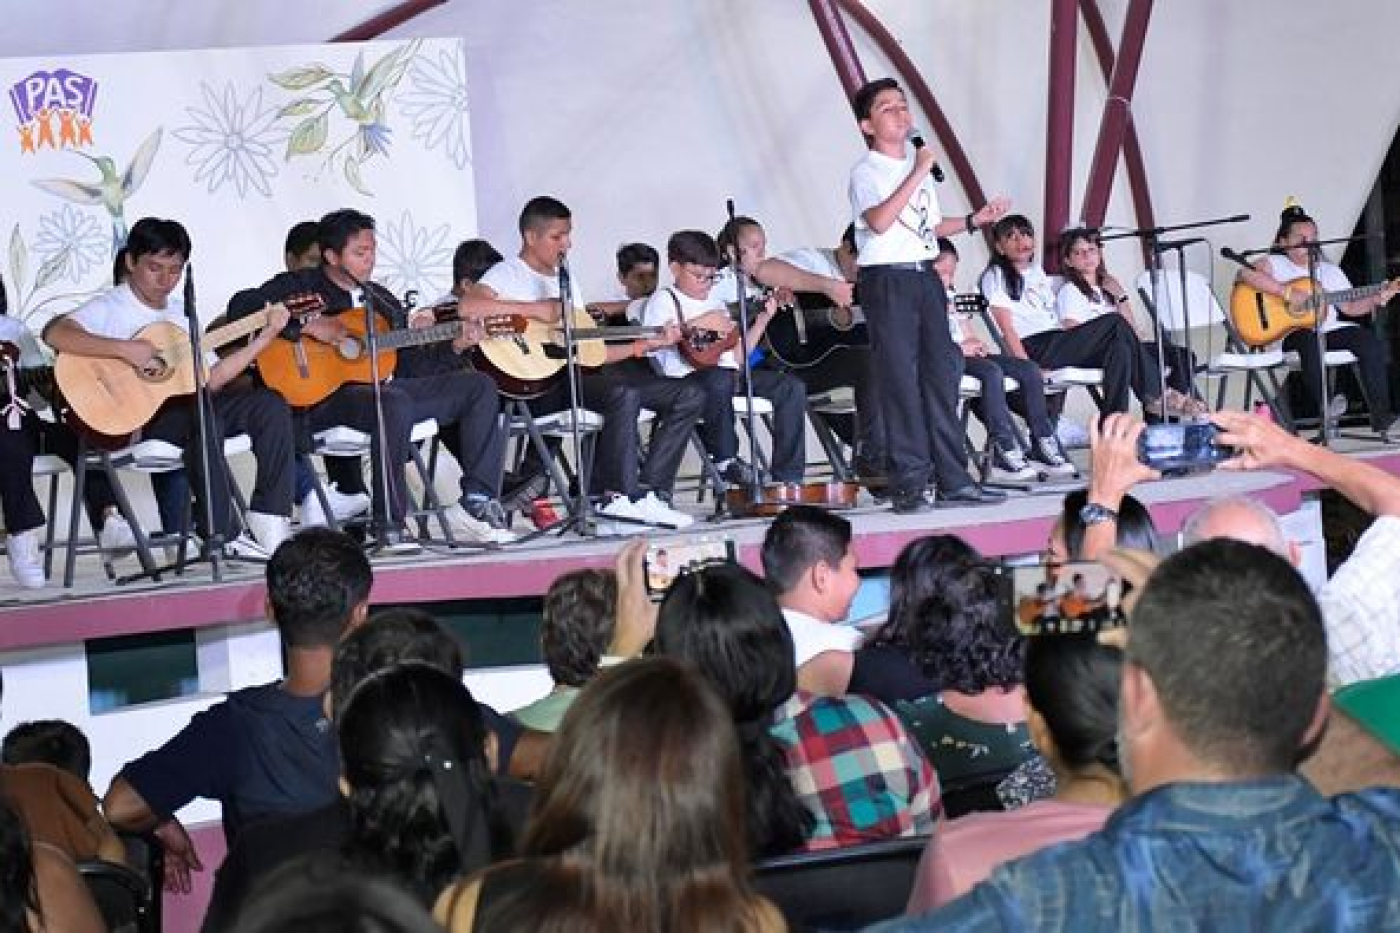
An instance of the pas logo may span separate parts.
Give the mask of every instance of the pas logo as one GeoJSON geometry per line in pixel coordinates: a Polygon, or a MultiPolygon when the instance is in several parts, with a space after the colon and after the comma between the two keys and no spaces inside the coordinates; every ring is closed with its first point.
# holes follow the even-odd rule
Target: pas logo
{"type": "Polygon", "coordinates": [[[17,126],[21,153],[34,153],[46,147],[52,149],[76,149],[93,145],[92,118],[98,85],[94,79],[64,68],[52,71],[37,71],[13,85],[8,92],[18,120],[17,126]]]}

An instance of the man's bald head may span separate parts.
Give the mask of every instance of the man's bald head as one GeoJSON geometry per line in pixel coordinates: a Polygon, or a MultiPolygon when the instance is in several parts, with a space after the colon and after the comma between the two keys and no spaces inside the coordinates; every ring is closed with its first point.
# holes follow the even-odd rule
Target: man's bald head
{"type": "Polygon", "coordinates": [[[1244,496],[1232,496],[1213,500],[1202,507],[1190,517],[1183,527],[1183,548],[1207,540],[1225,538],[1256,544],[1290,560],[1294,559],[1293,550],[1284,532],[1278,516],[1267,506],[1257,500],[1244,496]]]}

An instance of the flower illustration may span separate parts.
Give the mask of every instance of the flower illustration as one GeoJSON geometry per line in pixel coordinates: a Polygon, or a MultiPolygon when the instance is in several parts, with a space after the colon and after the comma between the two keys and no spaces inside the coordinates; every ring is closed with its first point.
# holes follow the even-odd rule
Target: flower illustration
{"type": "Polygon", "coordinates": [[[210,194],[229,182],[235,187],[240,197],[246,197],[250,188],[254,188],[267,198],[271,196],[270,180],[279,171],[273,153],[287,137],[287,131],[277,124],[278,110],[272,106],[264,107],[261,87],[251,89],[245,98],[240,96],[238,89],[230,81],[220,93],[206,83],[200,83],[205,107],[186,107],[194,123],[173,130],[175,137],[192,146],[186,163],[198,166],[194,181],[206,183],[210,194]]]}
{"type": "Polygon", "coordinates": [[[95,216],[75,210],[70,204],[64,204],[57,210],[41,216],[38,222],[38,233],[34,243],[35,251],[43,260],[43,269],[49,270],[44,278],[55,280],[65,277],[75,283],[80,281],[91,267],[105,265],[110,258],[108,229],[95,216]]]}
{"type": "Polygon", "coordinates": [[[412,135],[430,149],[442,148],[450,160],[461,170],[470,162],[469,136],[467,122],[469,113],[465,69],[459,45],[442,50],[436,59],[420,55],[410,68],[411,88],[399,97],[400,108],[412,123],[412,135]]]}
{"type": "Polygon", "coordinates": [[[381,226],[378,241],[377,277],[397,293],[402,294],[409,290],[417,290],[425,294],[445,290],[443,283],[450,275],[452,248],[449,242],[450,228],[446,223],[432,229],[417,226],[406,210],[397,222],[391,221],[381,226]]]}

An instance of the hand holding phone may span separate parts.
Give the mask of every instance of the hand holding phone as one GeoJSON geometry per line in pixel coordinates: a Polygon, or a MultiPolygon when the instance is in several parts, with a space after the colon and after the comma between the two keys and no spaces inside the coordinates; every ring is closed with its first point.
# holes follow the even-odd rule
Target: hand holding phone
{"type": "Polygon", "coordinates": [[[1217,442],[1220,429],[1210,422],[1186,421],[1148,425],[1138,439],[1138,459],[1142,464],[1159,471],[1201,471],[1213,469],[1217,465],[1235,456],[1234,450],[1217,442]]]}

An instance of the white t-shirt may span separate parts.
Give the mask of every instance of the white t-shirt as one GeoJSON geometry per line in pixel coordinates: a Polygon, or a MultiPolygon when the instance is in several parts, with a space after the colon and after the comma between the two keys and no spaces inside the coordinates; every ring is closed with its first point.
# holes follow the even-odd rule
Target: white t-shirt
{"type": "Polygon", "coordinates": [[[1020,299],[1013,300],[1007,290],[1005,279],[1001,269],[996,266],[989,267],[981,278],[980,287],[990,306],[1008,309],[1011,313],[1014,327],[1018,336],[1024,338],[1040,333],[1061,329],[1055,305],[1055,292],[1049,276],[1036,264],[1023,271],[1023,287],[1020,299]]]}
{"type": "MultiPolygon", "coordinates": [[[[1267,257],[1269,274],[1280,283],[1286,283],[1298,278],[1307,278],[1308,270],[1306,266],[1299,266],[1283,255],[1270,253],[1267,257]]],[[[1327,292],[1347,290],[1354,286],[1340,267],[1330,262],[1323,260],[1317,264],[1317,280],[1322,290],[1327,292]]],[[[1328,305],[1322,328],[1323,333],[1327,333],[1344,328],[1356,326],[1356,322],[1342,317],[1334,305],[1328,305]]]]}
{"type": "Polygon", "coordinates": [[[1109,314],[1117,313],[1117,306],[1107,294],[1101,290],[1096,290],[1094,298],[1086,297],[1077,285],[1067,280],[1061,284],[1056,296],[1056,311],[1061,322],[1071,320],[1081,324],[1109,314]]]}
{"type": "MultiPolygon", "coordinates": [[[[698,300],[690,297],[674,287],[660,288],[648,298],[641,314],[641,321],[644,326],[662,327],[670,323],[678,323],[677,306],[679,302],[681,320],[688,321],[715,310],[726,310],[726,304],[714,295],[713,290],[706,299],[698,300]]],[[[664,375],[668,377],[683,377],[695,370],[682,356],[679,351],[670,346],[653,351],[651,355],[664,375]]],[[[731,369],[738,369],[738,362],[733,350],[722,355],[718,365],[731,369]]]]}
{"type": "MultiPolygon", "coordinates": [[[[534,270],[520,257],[512,257],[503,260],[490,268],[481,278],[479,284],[488,287],[502,299],[525,302],[559,299],[559,278],[557,274],[545,275],[534,270]]],[[[576,310],[584,310],[584,302],[579,289],[577,276],[570,276],[570,288],[573,304],[576,310]]]]}
{"type": "Polygon", "coordinates": [[[862,217],[867,210],[884,202],[906,180],[914,165],[913,150],[906,147],[907,153],[904,159],[895,159],[871,149],[851,170],[848,194],[854,218],[858,265],[863,266],[931,260],[938,255],[936,227],[942,218],[938,197],[931,177],[925,177],[888,229],[877,235],[862,217]]]}
{"type": "Polygon", "coordinates": [[[845,278],[837,258],[837,251],[832,248],[799,248],[781,254],[777,258],[803,271],[841,281],[845,278]]]}
{"type": "Polygon", "coordinates": [[[150,308],[137,297],[128,284],[123,283],[94,298],[70,313],[68,317],[93,335],[121,340],[129,339],[146,326],[160,322],[167,322],[187,331],[188,327],[181,297],[174,293],[168,297],[166,309],[160,310],[150,308]]]}
{"type": "Polygon", "coordinates": [[[861,634],[858,629],[841,623],[829,623],[793,609],[785,608],[782,611],[793,641],[796,665],[800,666],[821,654],[830,651],[853,652],[861,642],[861,634]]]}

